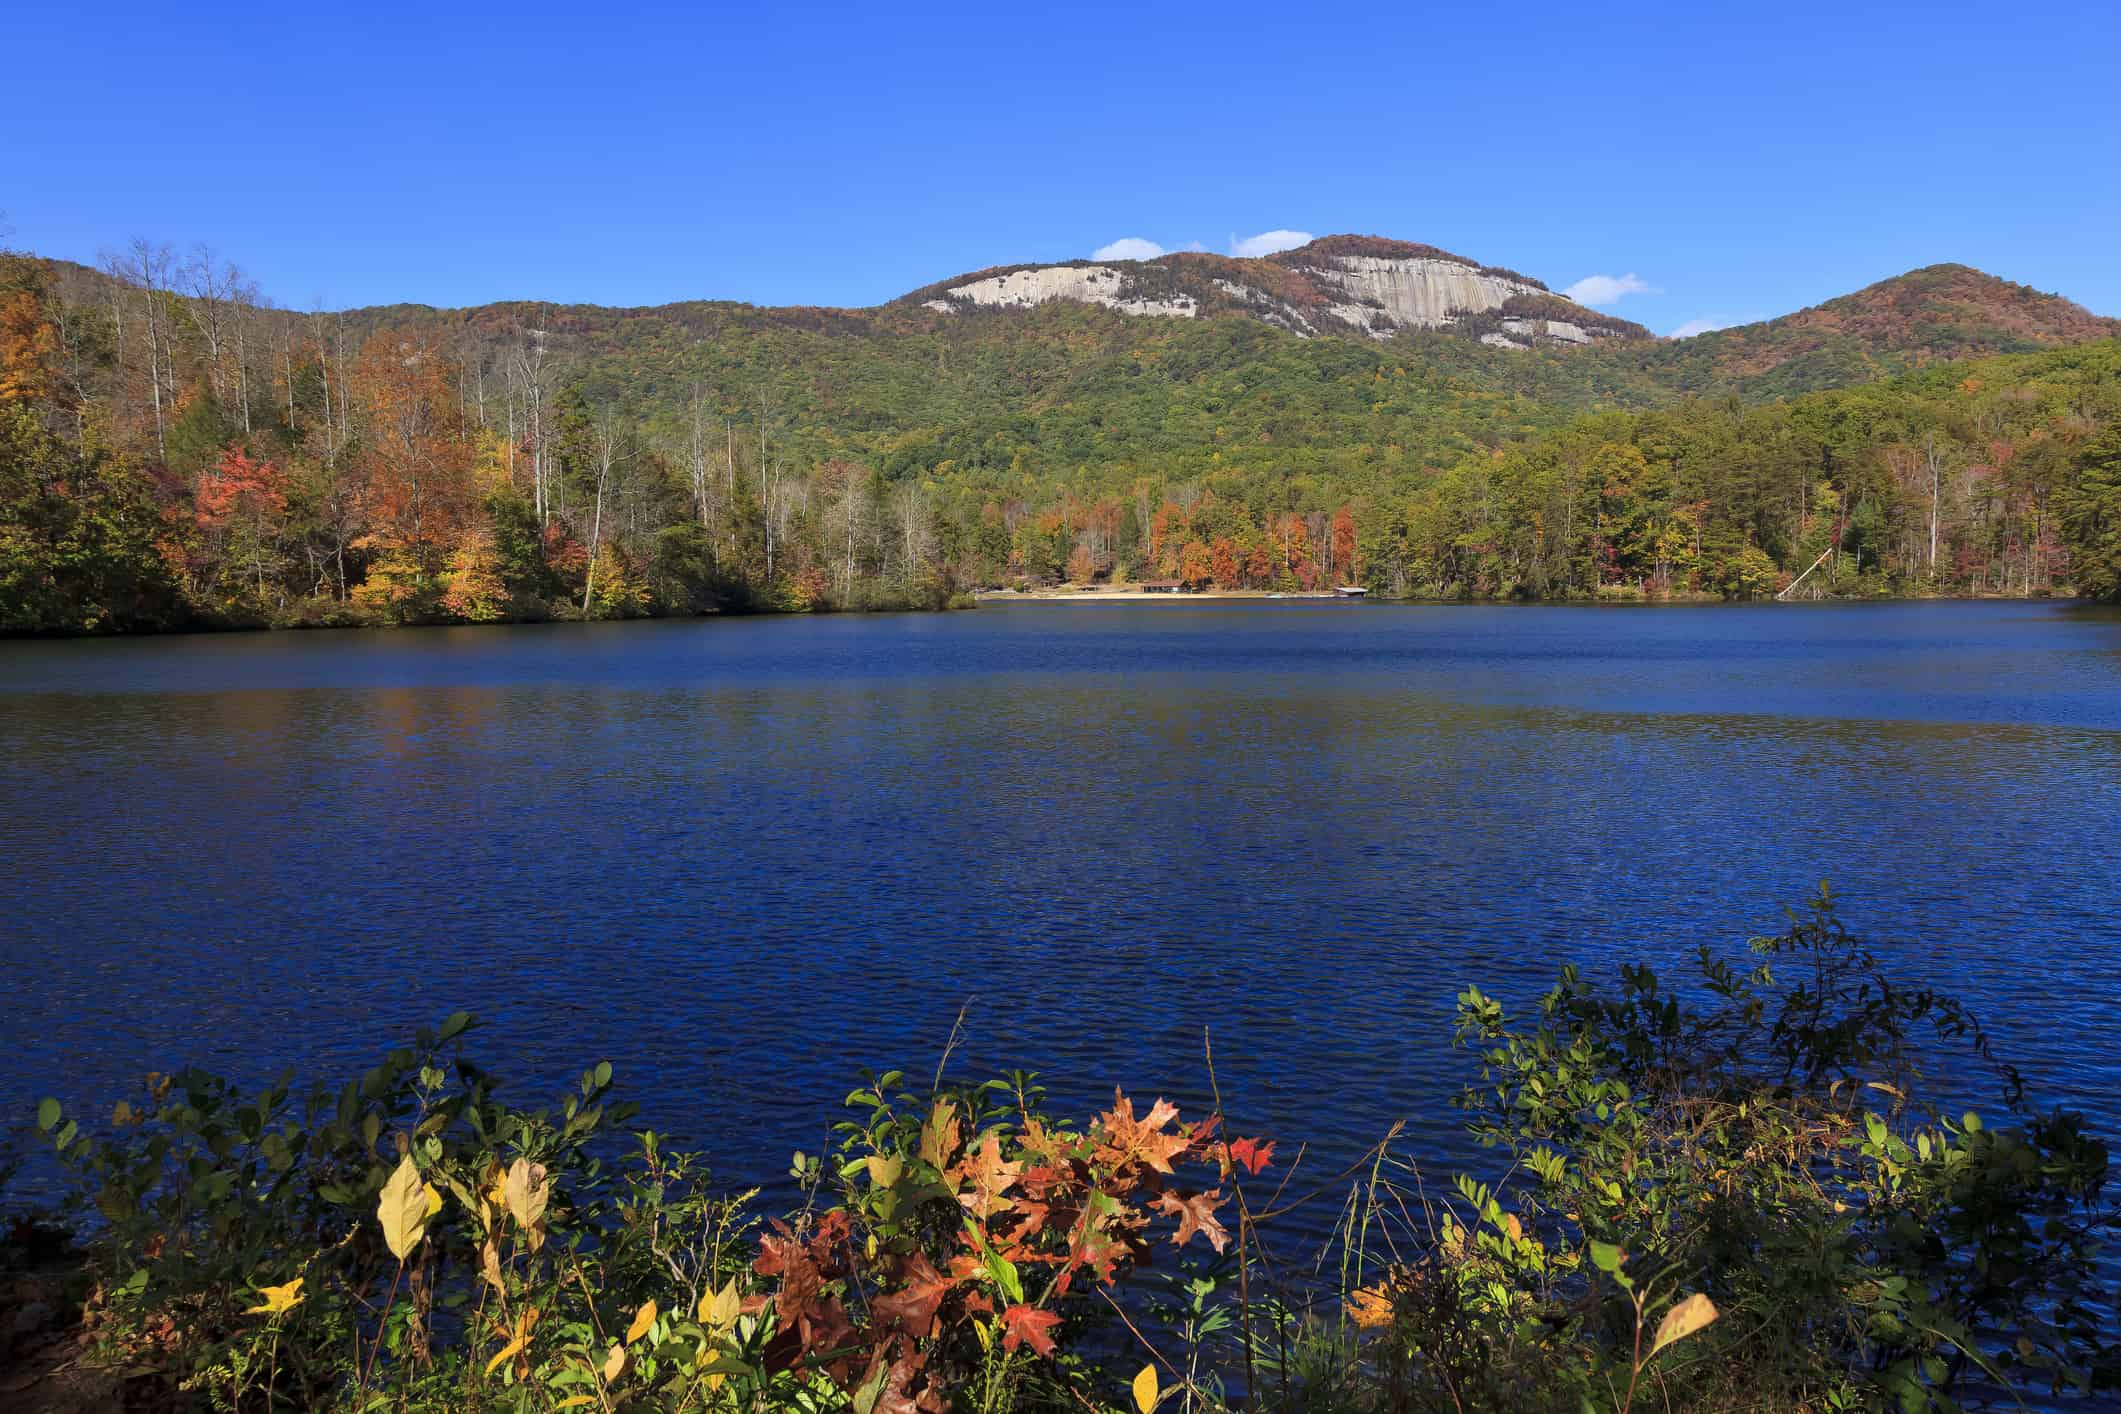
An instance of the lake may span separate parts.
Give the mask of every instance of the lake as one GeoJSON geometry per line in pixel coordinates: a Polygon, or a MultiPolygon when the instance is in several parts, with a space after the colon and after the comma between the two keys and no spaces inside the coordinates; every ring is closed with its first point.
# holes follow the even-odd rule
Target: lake
{"type": "Polygon", "coordinates": [[[18,1117],[47,1092],[100,1113],[142,1071],[193,1062],[261,1078],[287,1063],[337,1079],[460,1006],[485,1019],[473,1051],[528,1100],[605,1057],[653,1126],[706,1148],[730,1180],[772,1178],[797,1146],[815,1151],[863,1066],[929,1072],[965,1006],[956,1070],[1037,1069],[1077,1107],[1124,1088],[1205,1106],[1204,1028],[1237,1127],[1313,1144],[1319,1172],[1401,1119],[1438,1162],[1464,1157],[1449,1099],[1470,1073],[1448,1041],[1454,994],[1471,982],[1512,1000],[1533,995],[1562,963],[1681,965],[1703,941],[1736,953],[1826,877],[1897,968],[1971,998],[2040,1096],[2121,1121],[2121,863],[2121,617],[2062,605],[1987,603],[1619,609],[1252,602],[988,607],[973,613],[0,644],[0,909],[10,1050],[0,1107],[18,1117]]]}

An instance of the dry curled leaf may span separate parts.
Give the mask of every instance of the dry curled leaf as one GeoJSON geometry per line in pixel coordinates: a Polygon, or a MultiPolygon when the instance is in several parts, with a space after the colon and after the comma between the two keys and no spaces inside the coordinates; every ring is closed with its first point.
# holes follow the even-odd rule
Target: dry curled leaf
{"type": "Polygon", "coordinates": [[[503,1202],[512,1219],[527,1233],[533,1250],[542,1245],[544,1216],[550,1196],[550,1187],[545,1166],[518,1158],[507,1172],[502,1185],[503,1202]]]}

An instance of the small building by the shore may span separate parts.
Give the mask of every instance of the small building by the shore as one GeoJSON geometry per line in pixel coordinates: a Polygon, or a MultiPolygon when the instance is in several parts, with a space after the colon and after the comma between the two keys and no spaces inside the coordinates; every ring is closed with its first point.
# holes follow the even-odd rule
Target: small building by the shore
{"type": "Polygon", "coordinates": [[[1146,593],[1173,593],[1190,592],[1186,582],[1176,579],[1141,580],[1137,586],[1140,591],[1146,593]]]}

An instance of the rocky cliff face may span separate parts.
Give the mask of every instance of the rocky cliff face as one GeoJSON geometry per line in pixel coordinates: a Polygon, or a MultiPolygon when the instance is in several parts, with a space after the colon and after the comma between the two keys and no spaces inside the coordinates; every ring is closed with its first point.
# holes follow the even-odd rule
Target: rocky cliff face
{"type": "Polygon", "coordinates": [[[1131,281],[1117,268],[1100,265],[1074,266],[1026,267],[952,286],[943,297],[923,301],[926,307],[950,313],[957,301],[979,306],[1026,307],[1057,299],[1099,304],[1131,314],[1192,317],[1198,313],[1197,301],[1183,293],[1162,299],[1137,297],[1131,281]]]}
{"type": "Polygon", "coordinates": [[[1426,246],[1374,237],[1333,236],[1261,260],[1178,252],[1150,261],[1007,267],[949,281],[906,298],[944,315],[977,308],[1025,308],[1055,300],[1093,304],[1134,315],[1190,318],[1230,312],[1247,315],[1306,337],[1330,334],[1386,339],[1406,329],[1447,329],[1508,349],[1650,338],[1642,327],[1575,305],[1532,278],[1426,246]]]}
{"type": "Polygon", "coordinates": [[[1315,264],[1295,267],[1343,293],[1345,299],[1329,307],[1332,314],[1369,332],[1387,332],[1396,327],[1443,327],[1461,315],[1499,309],[1512,295],[1542,293],[1543,287],[1524,281],[1486,273],[1455,261],[1421,257],[1405,258],[1359,255],[1326,255],[1315,264]]]}

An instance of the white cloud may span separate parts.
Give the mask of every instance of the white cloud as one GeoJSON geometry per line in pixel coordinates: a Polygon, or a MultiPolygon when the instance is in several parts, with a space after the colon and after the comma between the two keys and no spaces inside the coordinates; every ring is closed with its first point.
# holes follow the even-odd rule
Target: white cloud
{"type": "Polygon", "coordinates": [[[1094,260],[1152,260],[1166,253],[1161,245],[1141,237],[1131,236],[1116,240],[1098,248],[1091,254],[1094,260]]]}
{"type": "Polygon", "coordinates": [[[1725,321],[1710,316],[1687,321],[1671,331],[1667,337],[1675,339],[1682,339],[1730,327],[1725,321]]]}
{"type": "Polygon", "coordinates": [[[1602,274],[1593,275],[1580,280],[1563,291],[1564,296],[1578,303],[1590,306],[1610,305],[1631,294],[1653,294],[1661,292],[1631,272],[1619,277],[1602,274]]]}
{"type": "Polygon", "coordinates": [[[1256,258],[1309,244],[1314,238],[1310,233],[1285,229],[1277,229],[1242,238],[1232,236],[1230,250],[1232,255],[1242,258],[1256,258]]]}

